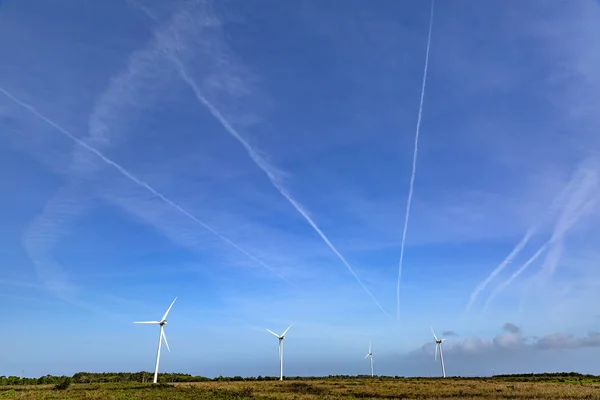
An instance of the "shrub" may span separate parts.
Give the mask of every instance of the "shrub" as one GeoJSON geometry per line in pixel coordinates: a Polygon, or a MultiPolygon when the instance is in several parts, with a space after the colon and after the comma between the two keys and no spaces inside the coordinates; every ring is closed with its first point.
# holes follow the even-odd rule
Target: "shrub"
{"type": "Polygon", "coordinates": [[[321,395],[325,394],[326,390],[318,386],[314,386],[303,382],[294,382],[286,386],[288,390],[293,393],[321,395]]]}
{"type": "Polygon", "coordinates": [[[156,384],[152,384],[151,388],[156,389],[166,389],[175,387],[172,384],[164,382],[159,382],[156,384]]]}
{"type": "Polygon", "coordinates": [[[68,389],[71,384],[71,379],[70,377],[66,377],[59,381],[53,388],[53,390],[64,390],[68,389]]]}

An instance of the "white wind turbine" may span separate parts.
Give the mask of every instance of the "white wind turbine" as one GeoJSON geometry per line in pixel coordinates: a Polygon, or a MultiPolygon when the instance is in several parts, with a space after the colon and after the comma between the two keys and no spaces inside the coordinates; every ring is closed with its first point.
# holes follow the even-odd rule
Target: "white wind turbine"
{"type": "Polygon", "coordinates": [[[369,351],[367,355],[365,356],[365,360],[368,356],[370,359],[370,363],[371,377],[373,377],[374,376],[373,371],[373,356],[371,344],[370,342],[369,347],[369,351]]]}
{"type": "Polygon", "coordinates": [[[442,344],[445,339],[446,338],[438,339],[438,338],[435,334],[432,327],[430,327],[432,333],[434,337],[436,343],[436,347],[434,359],[437,360],[438,348],[440,356],[442,372],[442,377],[446,378],[444,362],[443,359],[442,344]]]}
{"type": "Polygon", "coordinates": [[[283,348],[282,341],[284,340],[285,336],[285,335],[291,327],[291,325],[280,335],[278,335],[272,331],[268,329],[266,330],[275,336],[279,339],[279,354],[280,374],[280,379],[282,382],[283,378],[283,348]]]}
{"type": "Polygon", "coordinates": [[[158,349],[156,359],[155,369],[153,383],[157,383],[158,372],[160,356],[162,340],[164,340],[166,346],[170,353],[170,349],[164,331],[164,326],[167,322],[166,318],[169,312],[177,299],[177,296],[171,304],[160,321],[153,321],[133,322],[136,324],[152,324],[160,326],[160,332],[158,344],[158,349]]]}

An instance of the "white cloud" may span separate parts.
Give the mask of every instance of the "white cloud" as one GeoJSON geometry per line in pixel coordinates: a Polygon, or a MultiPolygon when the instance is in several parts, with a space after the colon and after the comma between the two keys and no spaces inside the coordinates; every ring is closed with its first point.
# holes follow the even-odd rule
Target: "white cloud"
{"type": "MultiPolygon", "coordinates": [[[[523,336],[521,329],[513,323],[506,323],[503,328],[507,332],[498,334],[491,339],[480,337],[468,337],[458,340],[447,340],[444,344],[444,349],[445,353],[454,355],[477,356],[485,356],[493,353],[498,354],[520,351],[539,351],[563,349],[575,349],[585,347],[600,347],[600,333],[596,332],[590,332],[583,336],[577,336],[570,333],[560,332],[546,334],[540,337],[531,337],[523,336]]],[[[429,355],[433,355],[434,347],[433,341],[425,343],[422,347],[420,351],[429,355]]]]}

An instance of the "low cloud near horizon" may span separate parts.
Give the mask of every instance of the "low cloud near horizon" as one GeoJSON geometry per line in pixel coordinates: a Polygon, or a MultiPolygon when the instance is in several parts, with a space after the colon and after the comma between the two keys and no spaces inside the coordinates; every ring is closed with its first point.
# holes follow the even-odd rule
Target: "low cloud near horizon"
{"type": "Polygon", "coordinates": [[[446,331],[442,332],[443,336],[448,337],[459,336],[455,331],[449,330],[450,331],[446,331]]]}
{"type": "MultiPolygon", "coordinates": [[[[600,347],[600,332],[592,331],[583,336],[577,336],[570,333],[562,332],[550,333],[541,337],[524,335],[522,329],[513,323],[507,322],[502,327],[503,332],[498,334],[491,339],[479,337],[467,337],[457,341],[453,340],[444,342],[444,354],[485,355],[500,351],[523,350],[545,350],[574,349],[586,347],[600,347]]],[[[435,347],[435,343],[431,341],[422,345],[418,352],[424,353],[430,355],[434,355],[435,347]]],[[[453,336],[448,334],[449,331],[443,333],[447,336],[453,336]]]]}

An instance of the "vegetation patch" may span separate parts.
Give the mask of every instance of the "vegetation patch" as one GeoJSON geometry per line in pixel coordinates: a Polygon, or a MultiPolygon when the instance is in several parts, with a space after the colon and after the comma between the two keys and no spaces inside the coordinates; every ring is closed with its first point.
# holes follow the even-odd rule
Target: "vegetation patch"
{"type": "MultiPolygon", "coordinates": [[[[478,378],[453,378],[441,379],[427,378],[357,377],[326,377],[279,381],[254,378],[209,380],[185,382],[191,378],[184,378],[179,382],[167,383],[163,376],[159,384],[136,382],[114,382],[114,376],[128,380],[130,375],[104,374],[101,379],[106,379],[109,383],[77,383],[67,377],[44,377],[44,381],[52,381],[51,384],[12,385],[0,386],[0,399],[32,400],[36,399],[57,400],[71,399],[82,400],[116,400],[137,399],[146,400],[161,399],[178,400],[182,399],[209,400],[307,400],[326,399],[333,400],[370,399],[374,400],[409,399],[445,400],[470,399],[552,399],[600,399],[600,379],[596,377],[567,375],[563,376],[541,376],[478,378]]],[[[95,381],[100,377],[88,374],[78,377],[87,381],[95,381]]],[[[171,375],[171,379],[177,379],[175,375],[171,375]]],[[[137,375],[144,380],[144,375],[137,375]]]]}
{"type": "Polygon", "coordinates": [[[10,390],[4,390],[0,391],[0,398],[4,399],[8,399],[15,398],[17,394],[17,391],[13,389],[8,389],[10,390]]]}
{"type": "Polygon", "coordinates": [[[59,381],[53,388],[53,390],[67,390],[71,384],[72,381],[70,377],[66,377],[59,381]]]}
{"type": "Polygon", "coordinates": [[[328,390],[322,387],[313,385],[303,382],[293,382],[293,383],[286,385],[286,390],[293,393],[304,394],[318,395],[322,395],[327,394],[328,390]]]}
{"type": "Polygon", "coordinates": [[[360,399],[404,399],[408,397],[407,395],[403,394],[392,394],[386,395],[380,394],[376,392],[358,391],[351,393],[352,397],[360,399]]]}

